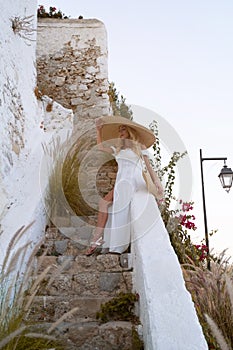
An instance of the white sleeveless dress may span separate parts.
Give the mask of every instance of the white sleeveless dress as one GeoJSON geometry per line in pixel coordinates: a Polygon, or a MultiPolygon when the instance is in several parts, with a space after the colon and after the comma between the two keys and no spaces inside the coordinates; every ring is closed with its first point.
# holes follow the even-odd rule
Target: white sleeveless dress
{"type": "MultiPolygon", "coordinates": [[[[104,232],[104,240],[103,249],[109,249],[109,252],[123,253],[128,247],[131,240],[132,230],[132,225],[135,218],[132,218],[131,205],[135,192],[142,191],[149,196],[153,196],[148,193],[145,181],[142,175],[142,170],[143,166],[141,158],[130,148],[123,149],[116,153],[115,147],[112,147],[114,156],[118,165],[118,170],[114,190],[113,202],[111,206],[109,206],[108,213],[108,218],[104,232]]],[[[142,155],[148,155],[148,150],[142,150],[142,155]]],[[[142,203],[142,210],[145,204],[146,203],[142,203]]]]}
{"type": "Polygon", "coordinates": [[[121,150],[118,154],[114,151],[116,160],[119,168],[115,184],[113,205],[109,208],[109,215],[106,227],[104,231],[104,253],[108,248],[110,252],[123,253],[131,242],[131,248],[133,272],[133,288],[140,296],[139,306],[140,310],[140,317],[143,327],[143,337],[146,349],[155,350],[207,350],[208,346],[199,323],[191,296],[186,289],[179,261],[170,242],[169,235],[164,224],[156,201],[153,195],[148,192],[142,174],[142,163],[140,157],[130,149],[121,150]]]}

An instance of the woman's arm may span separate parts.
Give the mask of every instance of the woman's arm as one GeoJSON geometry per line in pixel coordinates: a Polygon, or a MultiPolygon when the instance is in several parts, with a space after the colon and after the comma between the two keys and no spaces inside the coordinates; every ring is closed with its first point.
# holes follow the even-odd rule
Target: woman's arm
{"type": "MultiPolygon", "coordinates": [[[[152,180],[156,186],[158,191],[159,196],[163,197],[163,188],[159,178],[155,171],[153,169],[150,163],[149,159],[147,155],[143,155],[143,158],[145,162],[147,169],[152,179],[152,180]]],[[[142,147],[142,149],[147,149],[144,147],[142,147]]]]}
{"type": "Polygon", "coordinates": [[[113,153],[113,149],[110,147],[105,147],[103,144],[101,136],[102,126],[103,128],[103,123],[102,118],[98,118],[97,120],[96,118],[96,136],[98,148],[99,150],[109,153],[113,153]]]}

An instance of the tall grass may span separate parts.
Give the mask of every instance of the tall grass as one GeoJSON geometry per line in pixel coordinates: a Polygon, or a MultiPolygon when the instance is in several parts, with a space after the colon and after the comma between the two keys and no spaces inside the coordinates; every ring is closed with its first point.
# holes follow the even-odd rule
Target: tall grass
{"type": "Polygon", "coordinates": [[[85,200],[82,195],[80,188],[80,180],[84,183],[83,187],[88,191],[89,184],[87,180],[88,178],[88,171],[83,171],[80,175],[80,166],[87,151],[94,146],[95,139],[91,133],[87,135],[82,136],[76,141],[74,136],[70,137],[68,134],[66,141],[62,143],[61,139],[57,138],[48,146],[43,145],[45,156],[46,164],[49,180],[45,202],[48,214],[52,221],[55,218],[59,216],[67,217],[70,215],[80,215],[78,216],[94,215],[96,212],[85,200]]]}
{"type": "Polygon", "coordinates": [[[6,250],[6,254],[0,270],[0,349],[9,350],[22,350],[52,349],[60,350],[65,348],[61,341],[56,338],[53,334],[57,326],[69,315],[77,311],[77,309],[73,309],[64,315],[47,329],[44,325],[43,327],[30,321],[30,311],[36,295],[38,291],[43,285],[45,278],[48,279],[48,273],[52,266],[48,266],[42,272],[38,273],[39,267],[35,270],[35,256],[41,242],[34,248],[26,262],[24,260],[25,270],[21,271],[22,262],[25,257],[28,250],[29,244],[25,244],[16,250],[16,244],[20,242],[21,238],[25,235],[29,226],[20,228],[14,235],[9,244],[6,250]]]}
{"type": "Polygon", "coordinates": [[[46,209],[48,215],[52,220],[58,216],[66,216],[71,208],[67,202],[64,192],[62,184],[62,173],[63,165],[66,155],[67,150],[66,150],[68,138],[63,144],[58,136],[56,139],[53,139],[50,145],[43,145],[45,155],[44,160],[44,165],[46,169],[47,176],[49,179],[48,185],[46,189],[45,202],[46,209]]]}
{"type": "Polygon", "coordinates": [[[83,197],[80,187],[80,180],[84,185],[82,186],[88,190],[88,181],[87,183],[88,176],[88,172],[83,170],[80,175],[80,166],[85,155],[85,149],[88,150],[90,146],[90,137],[85,139],[81,137],[73,146],[67,154],[63,164],[62,175],[62,184],[64,191],[65,196],[69,204],[73,210],[77,215],[82,216],[94,215],[95,211],[89,206],[83,197]]]}
{"type": "Polygon", "coordinates": [[[189,264],[183,265],[184,269],[183,270],[187,287],[191,294],[201,323],[210,349],[219,349],[223,350],[228,349],[233,349],[233,289],[232,274],[233,270],[225,256],[225,252],[223,252],[217,261],[211,261],[211,270],[208,270],[204,265],[197,266],[191,260],[189,264]]]}

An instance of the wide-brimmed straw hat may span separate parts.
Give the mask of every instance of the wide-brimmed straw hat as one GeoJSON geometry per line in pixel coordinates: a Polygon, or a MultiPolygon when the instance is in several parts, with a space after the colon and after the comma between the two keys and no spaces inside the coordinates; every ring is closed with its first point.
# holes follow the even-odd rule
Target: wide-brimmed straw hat
{"type": "Polygon", "coordinates": [[[134,130],[135,130],[137,134],[137,138],[139,142],[147,147],[147,148],[153,145],[155,141],[155,136],[152,131],[145,127],[133,121],[123,117],[113,116],[105,116],[100,118],[103,122],[102,133],[102,141],[106,141],[111,139],[115,139],[119,137],[119,126],[122,125],[128,126],[134,130]]]}

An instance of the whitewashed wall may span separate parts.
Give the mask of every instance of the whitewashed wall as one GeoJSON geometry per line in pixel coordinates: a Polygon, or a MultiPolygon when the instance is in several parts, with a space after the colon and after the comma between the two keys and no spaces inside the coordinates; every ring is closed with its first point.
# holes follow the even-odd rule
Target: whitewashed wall
{"type": "Polygon", "coordinates": [[[3,259],[8,245],[14,234],[21,226],[26,226],[33,222],[31,227],[22,238],[16,248],[28,241],[37,242],[43,235],[46,219],[44,204],[44,191],[47,183],[41,184],[41,161],[44,156],[42,143],[50,143],[53,137],[62,136],[73,128],[73,112],[55,104],[52,112],[46,112],[46,106],[49,101],[45,96],[42,101],[37,101],[34,92],[36,85],[36,72],[35,68],[36,54],[36,31],[32,36],[28,36],[28,32],[13,33],[11,19],[17,17],[21,19],[32,15],[31,29],[36,29],[37,22],[36,18],[37,0],[27,0],[15,1],[11,0],[4,3],[1,8],[0,17],[1,28],[0,33],[0,114],[1,118],[0,131],[0,222],[1,226],[0,237],[0,264],[3,259]],[[42,126],[46,125],[46,130],[42,126]]]}
{"type": "Polygon", "coordinates": [[[208,346],[205,339],[189,292],[187,291],[179,262],[177,257],[171,245],[169,237],[163,222],[157,205],[152,195],[148,196],[142,191],[138,191],[135,195],[132,205],[133,217],[136,218],[133,224],[134,230],[133,255],[134,279],[134,289],[139,295],[140,318],[143,326],[143,334],[145,345],[145,350],[207,350],[208,346]],[[144,209],[141,207],[144,202],[144,209]]]}
{"type": "MultiPolygon", "coordinates": [[[[19,158],[21,151],[25,146],[27,138],[30,134],[30,130],[35,126],[36,120],[36,101],[33,91],[35,84],[35,42],[21,38],[19,35],[13,32],[11,19],[18,17],[22,18],[26,16],[35,15],[32,19],[32,27],[36,28],[36,1],[26,0],[18,1],[11,0],[2,3],[0,17],[1,26],[0,35],[0,116],[1,120],[0,129],[0,189],[1,193],[0,212],[2,212],[3,208],[8,205],[7,196],[8,189],[6,185],[3,186],[3,178],[10,175],[19,158]]],[[[34,41],[37,35],[33,35],[34,41]]]]}

